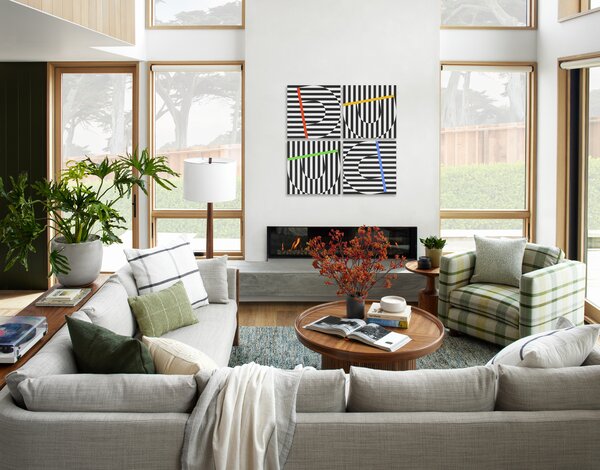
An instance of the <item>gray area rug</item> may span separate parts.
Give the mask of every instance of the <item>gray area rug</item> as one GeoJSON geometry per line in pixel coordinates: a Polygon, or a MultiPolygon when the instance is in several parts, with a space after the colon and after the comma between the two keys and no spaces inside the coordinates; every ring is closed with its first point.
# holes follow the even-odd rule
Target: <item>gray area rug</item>
{"type": "MultiPolygon", "coordinates": [[[[290,370],[299,364],[320,368],[320,355],[308,349],[301,344],[296,337],[293,327],[240,327],[240,346],[233,348],[230,363],[231,367],[251,362],[290,370]]],[[[460,368],[486,364],[501,348],[496,345],[465,336],[453,337],[446,335],[443,345],[439,350],[434,353],[417,360],[417,368],[422,369],[437,369],[460,368]]]]}

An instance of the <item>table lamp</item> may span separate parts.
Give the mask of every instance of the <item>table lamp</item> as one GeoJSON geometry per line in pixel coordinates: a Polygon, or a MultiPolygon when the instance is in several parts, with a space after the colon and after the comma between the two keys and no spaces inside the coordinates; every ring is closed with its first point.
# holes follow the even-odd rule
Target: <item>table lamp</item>
{"type": "Polygon", "coordinates": [[[217,158],[193,158],[184,160],[183,182],[184,186],[184,197],[187,201],[207,202],[206,258],[213,258],[213,203],[232,200],[236,198],[237,165],[235,161],[217,158]]]}

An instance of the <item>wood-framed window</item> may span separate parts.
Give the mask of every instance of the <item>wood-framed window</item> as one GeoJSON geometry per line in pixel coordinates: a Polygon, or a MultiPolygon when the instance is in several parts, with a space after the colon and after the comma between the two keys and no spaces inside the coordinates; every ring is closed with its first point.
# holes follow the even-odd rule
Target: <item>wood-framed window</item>
{"type": "MultiPolygon", "coordinates": [[[[53,133],[53,157],[50,163],[54,177],[58,177],[69,161],[76,161],[88,157],[95,161],[124,154],[138,148],[139,136],[139,63],[109,62],[89,62],[83,63],[70,62],[50,64],[50,74],[52,82],[53,117],[52,121],[53,133]]],[[[102,267],[102,272],[113,272],[127,262],[122,248],[139,247],[139,223],[137,207],[138,191],[135,187],[130,197],[122,198],[117,208],[125,218],[126,229],[116,232],[124,243],[105,246],[102,267]]]]}
{"type": "Polygon", "coordinates": [[[441,0],[441,29],[537,29],[537,0],[492,0],[485,2],[475,2],[471,0],[441,0]]]}
{"type": "Polygon", "coordinates": [[[600,0],[559,0],[558,5],[558,18],[559,22],[570,20],[593,12],[600,11],[600,0]]]}
{"type": "Polygon", "coordinates": [[[146,24],[148,29],[245,29],[245,0],[212,0],[208,2],[199,2],[195,0],[146,0],[146,24]]]}
{"type": "Polygon", "coordinates": [[[600,53],[589,55],[559,59],[559,78],[557,197],[557,244],[563,248],[569,258],[585,262],[587,266],[586,305],[586,317],[588,321],[600,322],[600,53]]]}
{"type": "Polygon", "coordinates": [[[170,192],[154,185],[150,185],[149,244],[154,246],[173,238],[183,236],[191,240],[192,246],[197,256],[203,256],[206,249],[206,204],[186,201],[183,196],[183,163],[186,158],[201,157],[215,157],[231,159],[238,162],[237,199],[214,204],[214,255],[226,254],[233,258],[244,258],[244,63],[240,61],[229,62],[154,62],[149,64],[149,101],[150,105],[149,140],[152,154],[167,156],[170,166],[182,175],[172,180],[177,187],[170,192]]]}
{"type": "Polygon", "coordinates": [[[535,238],[535,133],[536,125],[535,104],[536,86],[535,63],[463,63],[442,63],[441,85],[440,194],[441,236],[448,240],[448,250],[462,251],[474,248],[473,235],[505,237],[526,237],[533,242],[535,238]]]}

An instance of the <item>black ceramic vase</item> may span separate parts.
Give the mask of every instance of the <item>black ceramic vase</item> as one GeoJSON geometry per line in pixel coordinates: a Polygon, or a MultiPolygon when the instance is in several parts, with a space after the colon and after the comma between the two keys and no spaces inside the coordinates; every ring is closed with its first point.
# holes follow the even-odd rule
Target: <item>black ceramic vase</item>
{"type": "Polygon", "coordinates": [[[364,298],[357,297],[348,295],[346,297],[346,308],[347,318],[358,319],[363,319],[364,317],[365,303],[364,298]]]}

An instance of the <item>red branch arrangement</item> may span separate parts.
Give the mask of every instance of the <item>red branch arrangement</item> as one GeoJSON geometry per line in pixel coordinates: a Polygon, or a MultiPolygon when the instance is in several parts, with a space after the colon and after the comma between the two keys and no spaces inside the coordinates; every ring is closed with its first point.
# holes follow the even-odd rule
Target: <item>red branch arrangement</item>
{"type": "Polygon", "coordinates": [[[325,284],[330,285],[337,284],[338,288],[337,295],[345,294],[361,299],[365,299],[370,291],[379,281],[383,281],[385,289],[391,287],[391,281],[397,278],[397,274],[391,274],[392,270],[403,267],[405,258],[397,256],[386,265],[382,262],[388,259],[388,250],[391,244],[382,231],[377,227],[367,227],[363,226],[358,229],[358,235],[349,241],[343,241],[344,233],[335,229],[330,232],[330,241],[326,244],[320,236],[307,241],[307,251],[314,258],[313,267],[318,270],[321,275],[329,279],[325,284]],[[384,276],[378,279],[376,274],[384,272],[384,276]]]}

